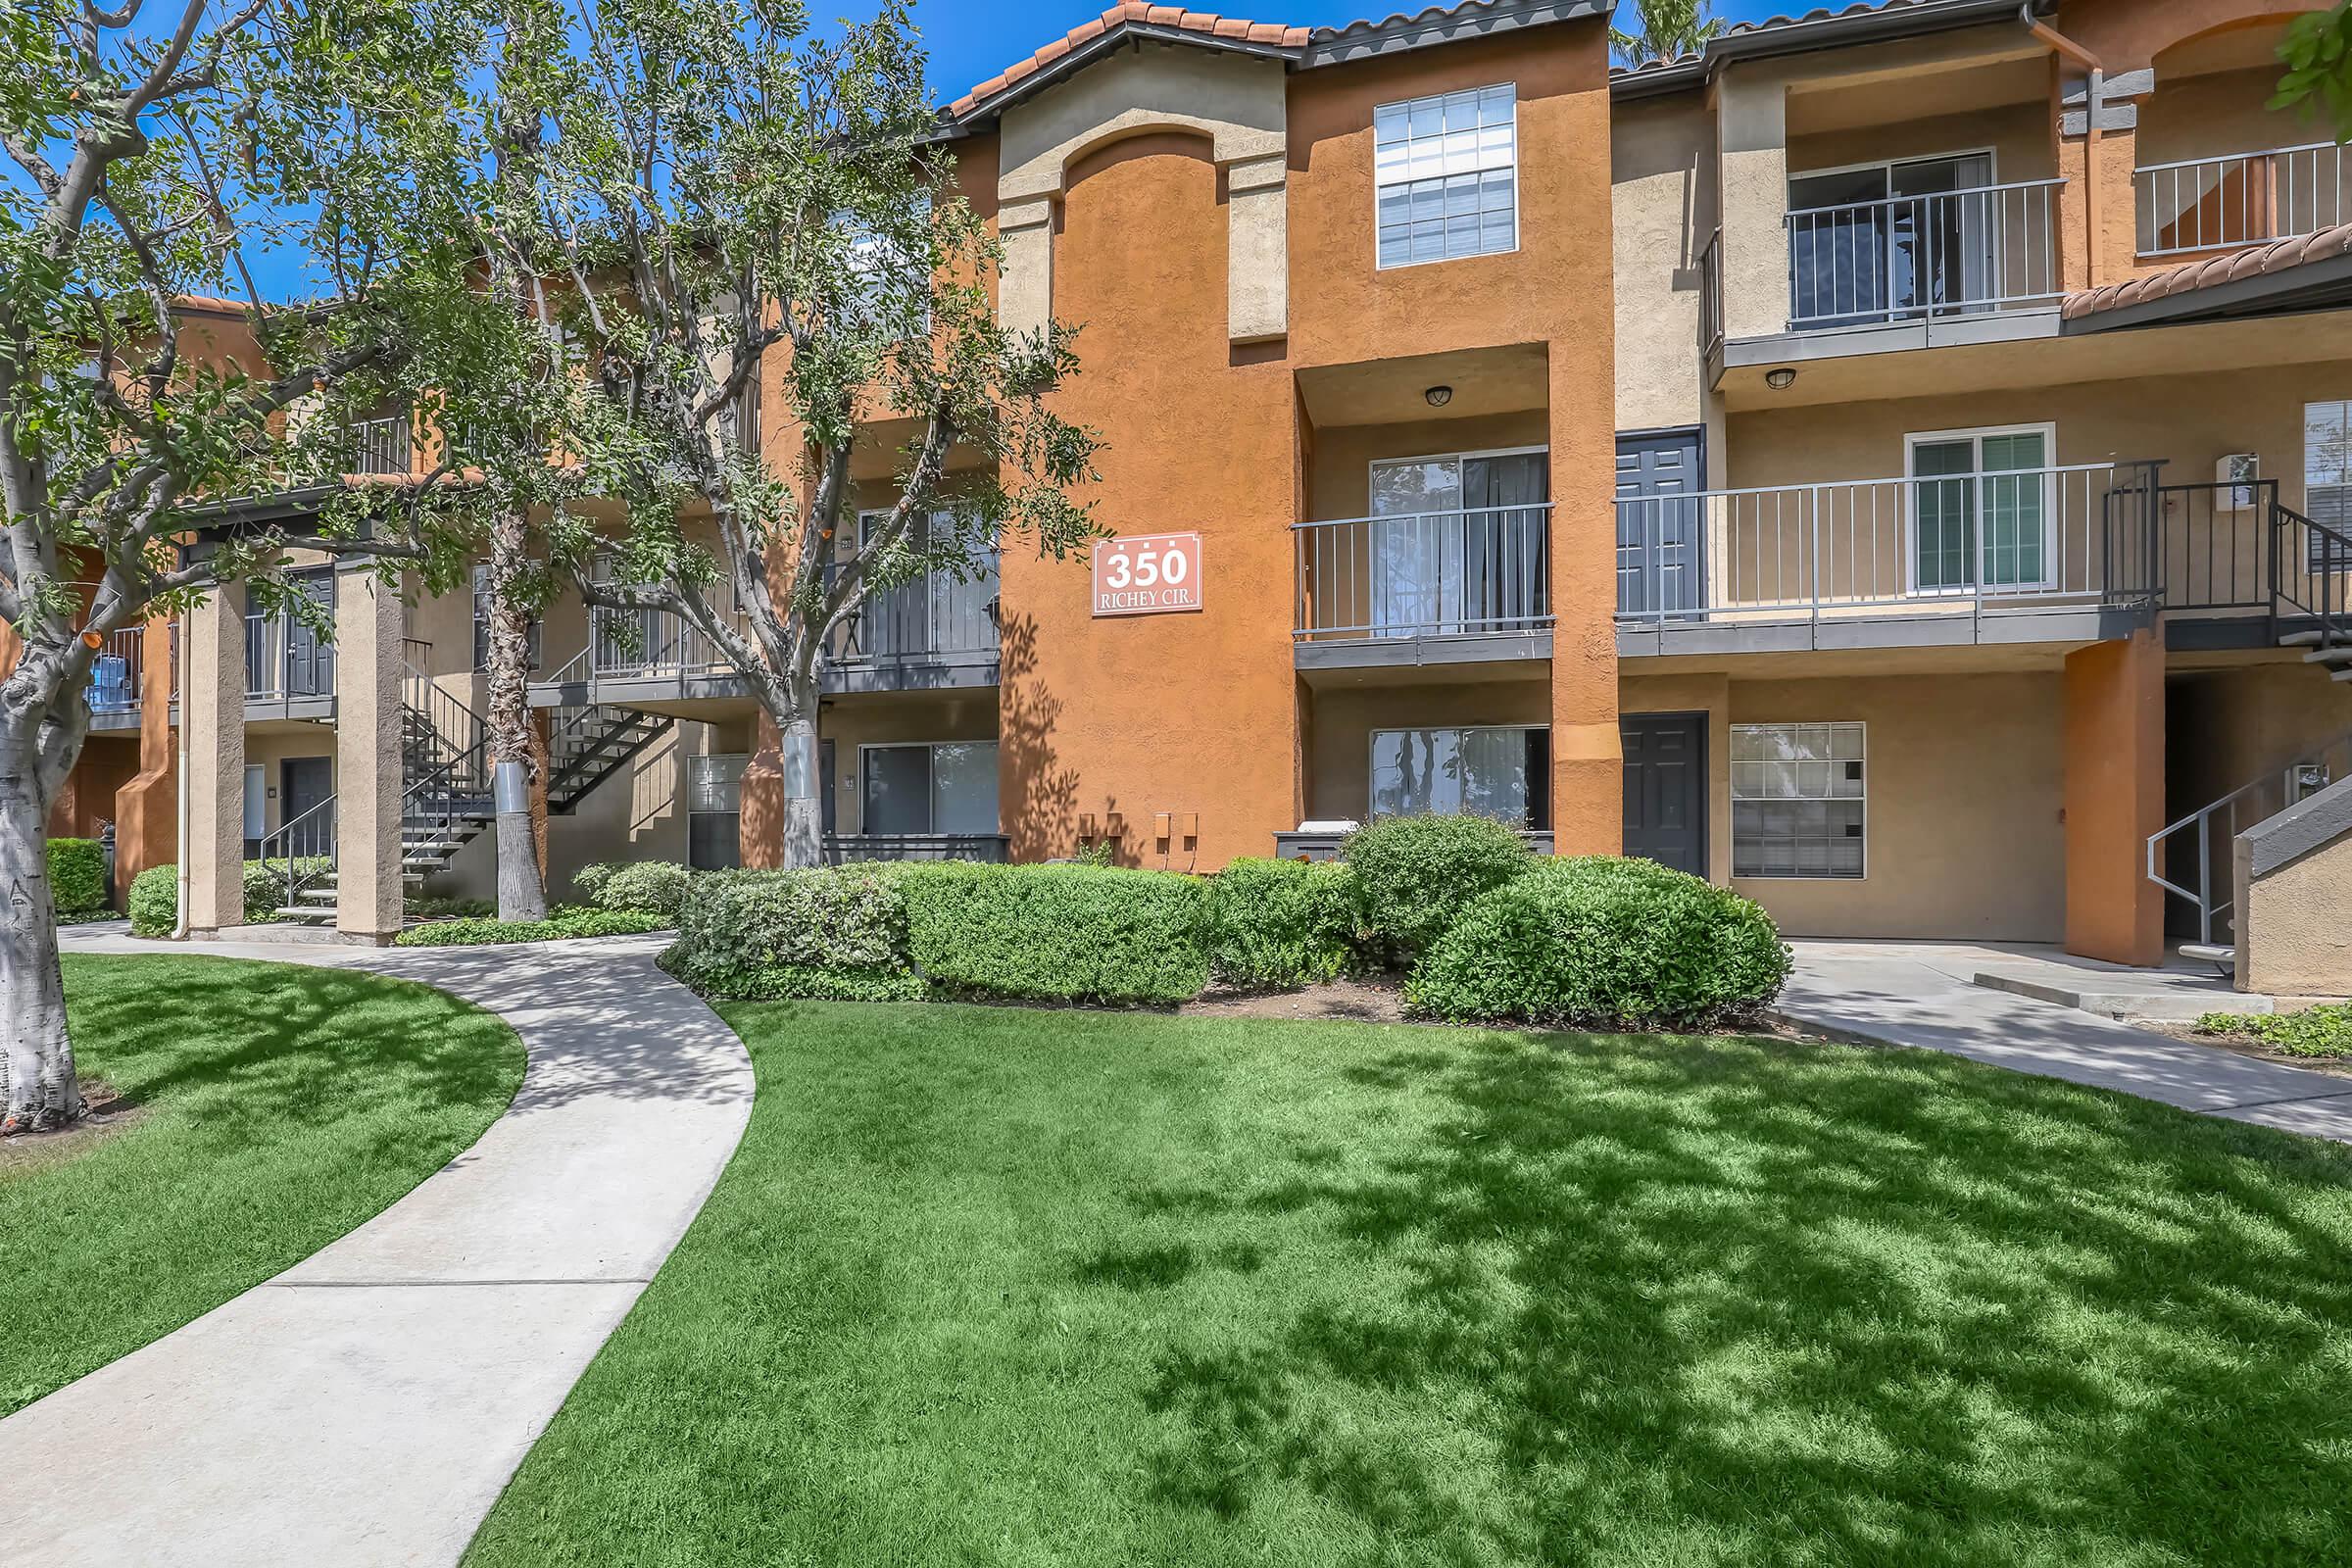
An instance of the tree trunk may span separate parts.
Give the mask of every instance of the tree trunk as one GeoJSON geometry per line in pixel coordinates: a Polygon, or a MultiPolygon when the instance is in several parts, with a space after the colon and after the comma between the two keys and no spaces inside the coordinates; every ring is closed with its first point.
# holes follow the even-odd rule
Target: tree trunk
{"type": "Polygon", "coordinates": [[[785,868],[802,868],[822,864],[822,803],[819,795],[818,741],[814,716],[814,702],[796,706],[800,714],[780,726],[780,749],[784,783],[782,864],[785,868]]]}
{"type": "Polygon", "coordinates": [[[75,1120],[87,1110],[78,1087],[67,1023],[46,845],[47,803],[41,799],[35,780],[34,745],[29,737],[8,737],[0,763],[0,897],[5,899],[0,935],[0,1028],[5,1030],[5,1110],[0,1112],[0,1134],[39,1130],[75,1120]]]}
{"type": "Polygon", "coordinates": [[[528,614],[514,598],[515,579],[526,566],[526,521],[518,511],[498,515],[491,530],[488,705],[486,719],[498,815],[495,838],[499,914],[505,920],[538,920],[546,918],[546,903],[529,808],[529,784],[536,766],[528,693],[528,614]]]}

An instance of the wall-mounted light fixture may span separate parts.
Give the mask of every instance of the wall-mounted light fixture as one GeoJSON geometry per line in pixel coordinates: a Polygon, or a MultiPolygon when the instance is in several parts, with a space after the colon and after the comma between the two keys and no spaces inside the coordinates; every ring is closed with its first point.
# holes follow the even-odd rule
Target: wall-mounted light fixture
{"type": "Polygon", "coordinates": [[[1781,367],[1769,370],[1765,377],[1768,386],[1774,391],[1784,391],[1793,384],[1797,374],[1796,368],[1787,367],[1781,367]]]}
{"type": "Polygon", "coordinates": [[[1424,398],[1428,405],[1434,408],[1443,408],[1450,402],[1454,390],[1448,385],[1432,385],[1424,391],[1424,398]]]}

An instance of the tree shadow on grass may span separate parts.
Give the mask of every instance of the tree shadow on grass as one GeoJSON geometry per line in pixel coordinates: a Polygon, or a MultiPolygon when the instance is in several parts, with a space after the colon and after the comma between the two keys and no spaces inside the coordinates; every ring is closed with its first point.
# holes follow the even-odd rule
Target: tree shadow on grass
{"type": "Polygon", "coordinates": [[[1343,1070],[1361,1091],[1438,1103],[1423,1131],[1356,1162],[1241,1186],[1153,1187],[1132,1195],[1138,1212],[1213,1223],[1289,1215],[1359,1249],[1366,1273],[1401,1274],[1402,1291],[1337,1294],[1297,1308],[1250,1344],[1168,1352],[1144,1399],[1171,1433],[1148,1471],[1157,1500],[1235,1520],[1278,1488],[1302,1488],[1357,1520],[1396,1560],[1975,1564],[2031,1561],[2342,1562],[2352,1472],[2343,1391],[2352,1348],[2352,1163],[2343,1151],[1938,1058],[1770,1043],[1481,1037],[1454,1051],[1400,1049],[1343,1070]]]}

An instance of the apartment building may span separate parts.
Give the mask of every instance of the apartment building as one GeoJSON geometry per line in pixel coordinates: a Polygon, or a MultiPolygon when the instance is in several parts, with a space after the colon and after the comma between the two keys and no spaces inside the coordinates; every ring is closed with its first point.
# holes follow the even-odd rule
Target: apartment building
{"type": "MultiPolygon", "coordinates": [[[[1123,863],[1208,871],[1241,855],[1326,853],[1341,823],[1415,808],[1492,812],[1557,853],[1638,852],[1740,887],[1798,935],[2054,942],[2116,961],[2152,962],[2169,935],[2217,945],[2325,868],[2352,727],[2345,586],[2352,560],[2352,182],[2325,133],[2266,107],[2287,7],[2249,0],[1903,0],[1734,26],[1696,58],[1612,71],[1599,0],[1474,3],[1318,30],[1128,3],[1067,32],[942,110],[963,191],[1003,239],[1002,318],[1083,324],[1063,411],[1104,433],[1096,514],[1112,534],[1090,561],[1043,561],[1013,540],[970,576],[896,589],[845,630],[827,662],[820,736],[829,854],[1047,858],[1106,842],[1123,863]]],[[[396,927],[401,860],[452,892],[491,886],[474,604],[403,605],[357,573],[320,573],[340,629],[331,650],[223,604],[193,618],[182,655],[199,854],[338,846],[341,881],[288,889],[360,936],[396,927]]],[[[549,870],[643,855],[715,865],[771,859],[775,749],[740,680],[674,624],[555,607],[538,648],[549,870]]],[[[2341,945],[2299,918],[2270,945],[2269,990],[2352,986],[2341,945]]],[[[355,446],[355,466],[406,471],[412,435],[402,418],[355,446]]],[[[219,870],[194,905],[200,926],[234,920],[219,870]]],[[[888,441],[855,474],[883,502],[888,441]]]]}

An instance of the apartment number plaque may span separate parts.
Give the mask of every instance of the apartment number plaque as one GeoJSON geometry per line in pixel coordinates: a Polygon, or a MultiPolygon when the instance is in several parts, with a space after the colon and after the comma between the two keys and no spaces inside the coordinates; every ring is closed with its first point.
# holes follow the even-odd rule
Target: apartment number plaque
{"type": "Polygon", "coordinates": [[[1093,555],[1093,613],[1096,617],[1201,611],[1201,538],[1197,531],[1120,537],[1098,542],[1093,555]]]}

